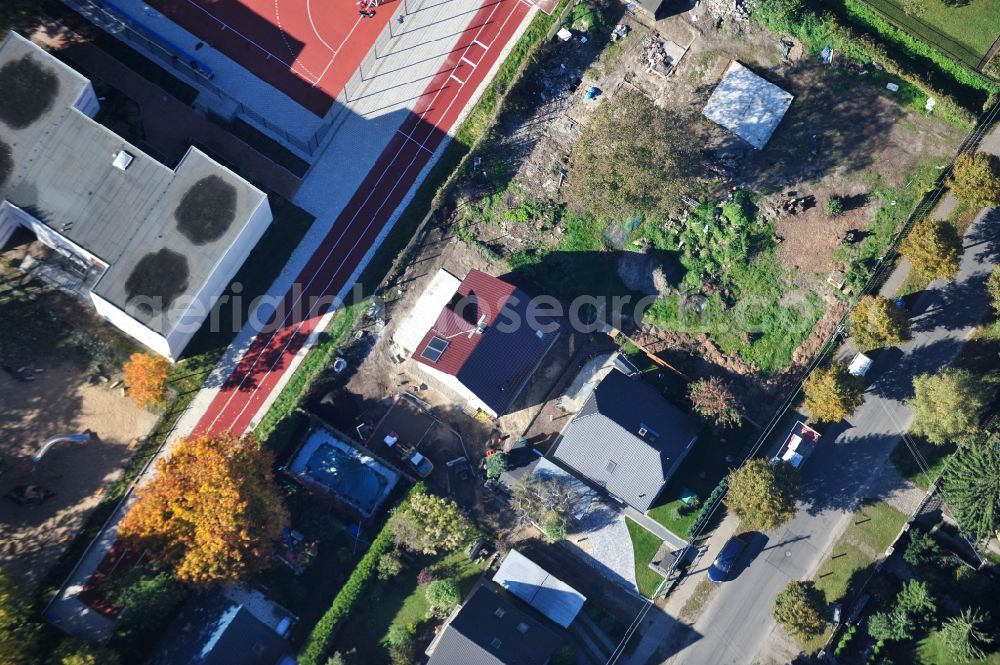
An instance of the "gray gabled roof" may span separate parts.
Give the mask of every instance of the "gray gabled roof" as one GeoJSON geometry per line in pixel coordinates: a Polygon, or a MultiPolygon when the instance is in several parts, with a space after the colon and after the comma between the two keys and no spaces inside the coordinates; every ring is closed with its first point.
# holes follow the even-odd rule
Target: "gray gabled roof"
{"type": "Polygon", "coordinates": [[[545,665],[562,642],[562,638],[533,616],[533,612],[508,599],[500,589],[492,585],[485,584],[477,588],[447,625],[426,665],[545,665]]]}
{"type": "Polygon", "coordinates": [[[644,511],[652,505],[669,477],[692,444],[700,429],[699,421],[667,402],[650,386],[640,379],[632,379],[614,369],[601,381],[562,434],[552,456],[584,477],[635,508],[644,511]]]}

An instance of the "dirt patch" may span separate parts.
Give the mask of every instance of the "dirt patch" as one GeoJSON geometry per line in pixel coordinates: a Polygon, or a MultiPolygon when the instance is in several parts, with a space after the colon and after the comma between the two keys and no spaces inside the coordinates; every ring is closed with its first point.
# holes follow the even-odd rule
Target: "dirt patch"
{"type": "Polygon", "coordinates": [[[110,383],[93,383],[79,365],[64,362],[50,366],[38,366],[32,381],[18,379],[5,372],[0,372],[0,393],[3,397],[3,408],[0,414],[0,494],[5,495],[17,486],[37,485],[54,494],[39,506],[23,507],[6,498],[0,499],[0,566],[27,588],[33,588],[55,562],[65,545],[75,536],[90,512],[100,501],[104,489],[117,478],[138,441],[148,433],[157,420],[157,416],[139,408],[117,388],[111,390],[110,383]],[[56,443],[36,466],[31,463],[31,457],[46,439],[56,435],[81,433],[89,430],[97,436],[88,443],[56,443]]]}

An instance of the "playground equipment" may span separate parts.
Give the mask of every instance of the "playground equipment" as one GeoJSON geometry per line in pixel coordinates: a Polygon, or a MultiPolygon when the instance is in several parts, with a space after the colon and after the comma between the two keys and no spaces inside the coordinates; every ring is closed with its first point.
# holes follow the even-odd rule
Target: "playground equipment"
{"type": "Polygon", "coordinates": [[[46,440],[36,454],[31,458],[32,464],[37,465],[50,448],[59,442],[82,443],[87,443],[95,436],[89,430],[83,433],[66,435],[56,435],[46,440]]]}

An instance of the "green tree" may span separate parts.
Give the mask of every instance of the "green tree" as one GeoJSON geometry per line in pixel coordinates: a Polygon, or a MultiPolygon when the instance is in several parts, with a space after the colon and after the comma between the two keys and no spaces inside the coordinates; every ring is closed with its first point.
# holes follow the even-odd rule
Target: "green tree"
{"type": "Polygon", "coordinates": [[[503,452],[497,452],[486,458],[485,465],[485,470],[487,478],[492,479],[499,478],[508,468],[509,459],[507,454],[503,452]]]}
{"type": "Polygon", "coordinates": [[[985,539],[995,535],[1000,529],[1000,449],[994,443],[986,445],[977,445],[962,449],[953,459],[943,479],[943,494],[955,511],[955,517],[963,529],[978,539],[985,539]]]}
{"type": "Polygon", "coordinates": [[[935,564],[940,560],[942,553],[940,548],[934,538],[929,533],[916,529],[909,530],[909,543],[903,555],[904,561],[911,566],[916,567],[935,564]]]}
{"type": "Polygon", "coordinates": [[[383,581],[391,579],[397,576],[403,570],[403,564],[398,550],[395,549],[382,555],[379,559],[377,565],[377,575],[378,579],[383,581]]]}
{"type": "Polygon", "coordinates": [[[453,579],[443,579],[432,582],[425,587],[425,593],[430,609],[431,616],[445,618],[461,601],[461,592],[458,583],[453,579]]]}
{"type": "Polygon", "coordinates": [[[911,580],[904,583],[896,598],[896,610],[904,614],[918,625],[925,626],[931,622],[937,610],[936,602],[927,584],[918,580],[911,580]]]}
{"type": "Polygon", "coordinates": [[[944,623],[940,632],[940,638],[953,657],[960,662],[967,662],[984,658],[986,654],[983,648],[992,643],[992,638],[985,628],[990,621],[988,613],[976,608],[967,608],[957,616],[951,618],[944,623]]]}
{"type": "Polygon", "coordinates": [[[964,153],[955,160],[952,173],[948,180],[948,185],[958,199],[976,209],[997,205],[1000,200],[1000,159],[992,155],[980,152],[973,154],[964,153]]]}
{"type": "Polygon", "coordinates": [[[729,475],[728,483],[729,489],[724,502],[749,528],[771,529],[789,520],[795,513],[795,502],[802,489],[797,470],[793,466],[783,463],[772,464],[762,459],[753,459],[729,475]]]}
{"type": "Polygon", "coordinates": [[[957,274],[959,263],[959,256],[962,250],[962,243],[955,227],[947,222],[925,219],[916,223],[901,244],[900,250],[908,258],[911,270],[922,279],[929,281],[936,279],[950,280],[957,274]]]}
{"type": "Polygon", "coordinates": [[[399,624],[392,624],[389,629],[385,641],[389,648],[390,661],[391,665],[412,665],[414,661],[415,649],[415,640],[414,629],[410,626],[406,626],[399,624]]]}
{"type": "Polygon", "coordinates": [[[688,391],[688,396],[691,401],[693,409],[700,416],[720,427],[739,426],[743,420],[738,400],[730,385],[717,376],[706,379],[701,379],[690,384],[688,391]]]}
{"type": "Polygon", "coordinates": [[[360,665],[360,662],[357,650],[353,648],[345,652],[337,651],[327,660],[326,665],[360,665]]]}
{"type": "Polygon", "coordinates": [[[545,519],[542,525],[542,528],[546,536],[553,541],[565,540],[567,536],[567,530],[565,520],[554,512],[551,512],[545,519]]]}
{"type": "Polygon", "coordinates": [[[0,665],[17,665],[33,662],[37,653],[39,624],[32,620],[29,602],[17,586],[4,572],[0,569],[0,665]]]}
{"type": "Polygon", "coordinates": [[[570,188],[572,197],[579,207],[601,218],[626,219],[635,215],[660,215],[674,212],[690,177],[697,173],[700,158],[690,142],[689,124],[675,112],[659,107],[643,93],[623,87],[619,94],[596,109],[575,143],[571,157],[570,188]]]}
{"type": "Polygon", "coordinates": [[[823,422],[837,422],[851,414],[863,401],[864,382],[862,378],[850,374],[846,365],[842,363],[835,363],[827,368],[816,368],[803,384],[805,399],[805,407],[812,419],[823,422]]]}
{"type": "Polygon", "coordinates": [[[905,613],[895,609],[890,612],[881,612],[871,615],[868,621],[868,632],[871,637],[877,640],[888,641],[895,641],[909,639],[913,632],[913,622],[905,613]]]}
{"type": "Polygon", "coordinates": [[[889,299],[881,296],[865,296],[857,304],[851,315],[851,334],[858,348],[863,351],[891,346],[910,338],[910,325],[907,312],[889,299]]]}
{"type": "Polygon", "coordinates": [[[808,638],[822,633],[826,625],[824,614],[827,606],[823,592],[818,589],[812,581],[791,581],[776,597],[773,610],[774,618],[792,634],[801,638],[808,638]]]}
{"type": "Polygon", "coordinates": [[[994,268],[987,281],[987,288],[991,299],[991,303],[994,310],[1000,312],[1000,265],[999,267],[994,268]]]}
{"type": "Polygon", "coordinates": [[[913,378],[914,396],[907,404],[916,413],[912,431],[927,438],[931,443],[944,444],[974,431],[986,405],[982,382],[965,369],[947,368],[934,375],[922,374],[913,378]]]}
{"type": "Polygon", "coordinates": [[[391,528],[396,543],[412,551],[424,554],[436,554],[443,551],[453,551],[469,540],[473,532],[472,524],[454,501],[426,493],[420,493],[413,496],[404,509],[393,515],[391,528]]]}

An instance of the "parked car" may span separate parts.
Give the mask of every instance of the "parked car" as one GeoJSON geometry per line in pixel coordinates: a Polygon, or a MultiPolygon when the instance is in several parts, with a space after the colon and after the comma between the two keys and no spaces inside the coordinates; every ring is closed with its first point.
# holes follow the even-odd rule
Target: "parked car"
{"type": "Polygon", "coordinates": [[[717,557],[707,571],[707,576],[709,580],[715,583],[721,583],[727,580],[737,560],[747,547],[747,542],[739,536],[734,536],[727,541],[717,557]]]}
{"type": "Polygon", "coordinates": [[[415,451],[407,457],[407,460],[421,478],[425,478],[430,475],[434,467],[433,463],[423,455],[420,453],[415,451]]]}

